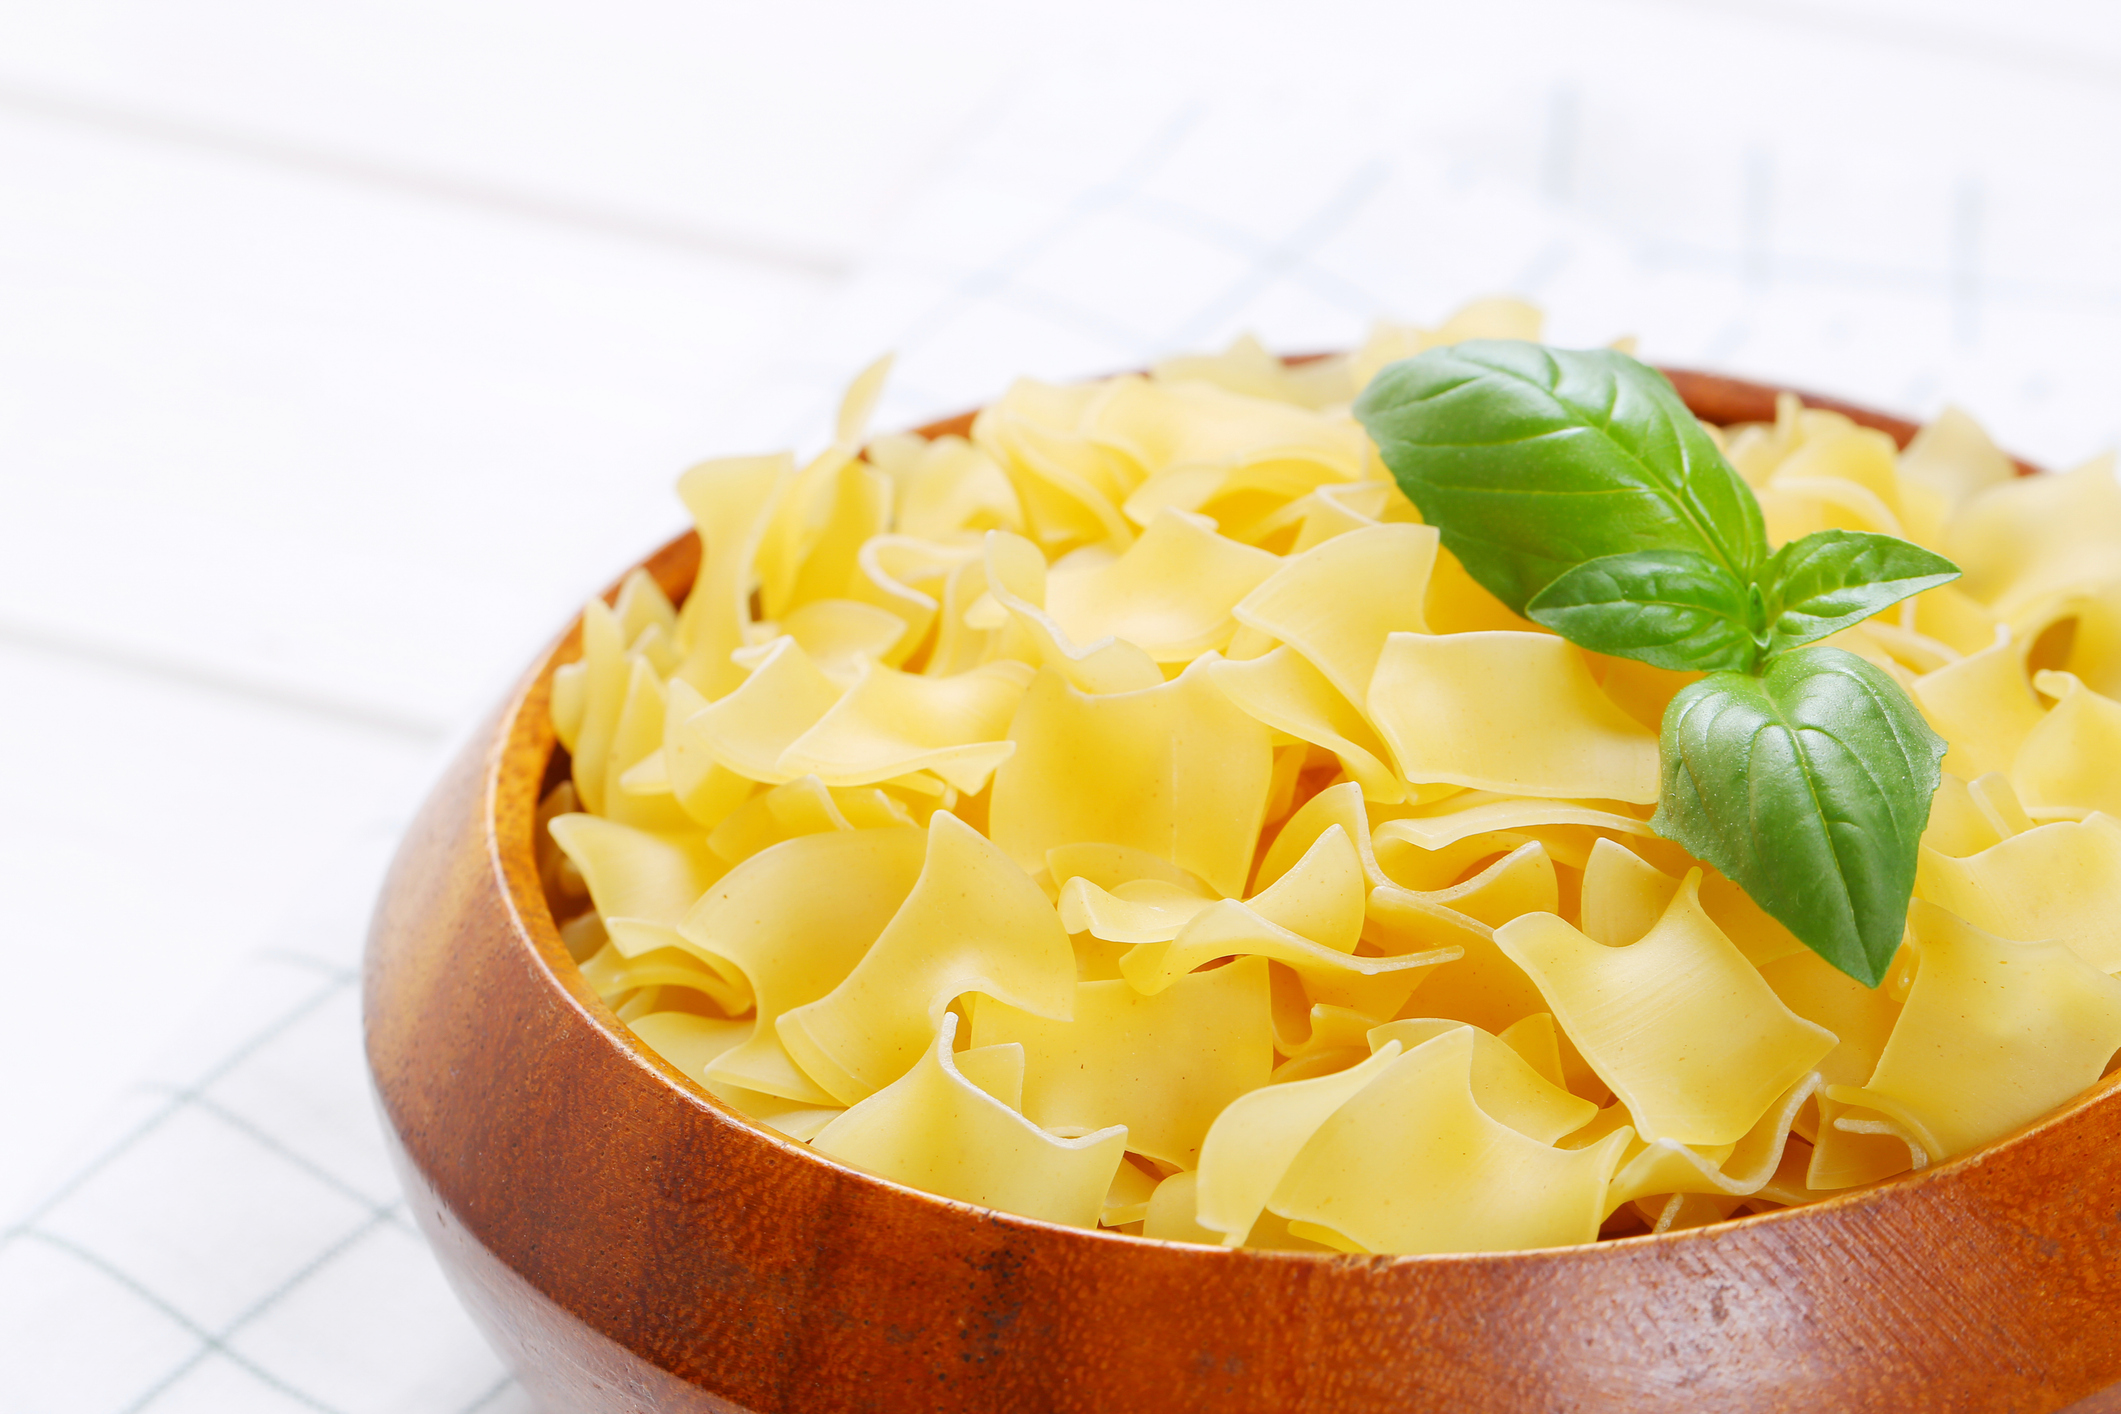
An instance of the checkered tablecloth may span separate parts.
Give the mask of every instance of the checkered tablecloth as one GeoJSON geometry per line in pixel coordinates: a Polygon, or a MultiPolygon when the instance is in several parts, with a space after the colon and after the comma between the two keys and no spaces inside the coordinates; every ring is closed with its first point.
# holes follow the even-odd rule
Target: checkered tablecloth
{"type": "Polygon", "coordinates": [[[14,1414],[85,1414],[89,1411],[432,1411],[436,1414],[501,1414],[531,1407],[459,1309],[409,1216],[382,1146],[374,1100],[361,1059],[359,968],[366,918],[396,831],[382,828],[346,841],[316,876],[299,912],[282,923],[276,943],[239,967],[148,1073],[80,1137],[74,1158],[0,1237],[0,1406],[14,1414]]]}
{"type": "MultiPolygon", "coordinates": [[[[1112,63],[1033,84],[932,180],[823,328],[805,331],[760,371],[753,419],[815,440],[840,379],[884,348],[901,355],[880,423],[898,426],[977,402],[1021,372],[1056,378],[1127,366],[1253,329],[1276,348],[1346,346],[1380,313],[1433,322],[1472,294],[1521,291],[1551,308],[1557,341],[1588,343],[1639,333],[1646,357],[1792,379],[1920,413],[1949,397],[1982,413],[2017,451],[2073,461],[2121,434],[2120,198],[2079,204],[2066,242],[1995,195],[2082,177],[2039,136],[2066,118],[2094,144],[2121,145],[2121,90],[2081,91],[1975,115],[2019,138],[1901,175],[1877,202],[1827,144],[1711,151],[1729,132],[1707,127],[1696,150],[1666,125],[1658,162],[1724,164],[1726,181],[1692,181],[1699,210],[1683,222],[1642,214],[1612,156],[1558,139],[1535,161],[1486,160],[1478,143],[1417,140],[1362,93],[1295,113],[1224,94],[1170,93],[1112,63]]],[[[456,1414],[530,1407],[460,1311],[413,1227],[384,1156],[360,1051],[357,968],[368,908],[394,833],[381,827],[339,843],[272,947],[233,974],[174,1047],[83,1136],[74,1157],[0,1235],[0,1408],[14,1414],[307,1410],[345,1414],[456,1414]]],[[[1545,82],[1508,100],[1540,106],[1567,135],[1572,90],[1545,82]]],[[[50,976],[42,989],[94,1016],[93,976],[50,976]]],[[[208,879],[190,906],[213,906],[208,879]]]]}

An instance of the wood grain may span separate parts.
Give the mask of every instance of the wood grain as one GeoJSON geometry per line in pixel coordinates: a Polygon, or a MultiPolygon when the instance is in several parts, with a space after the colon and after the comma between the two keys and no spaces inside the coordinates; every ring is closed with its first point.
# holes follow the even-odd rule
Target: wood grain
{"type": "MultiPolygon", "coordinates": [[[[2121,1409],[2102,1389],[2121,1378],[2121,1076],[1978,1154],[1813,1206],[1675,1234],[1557,1250],[1462,1257],[1361,1258],[1218,1250],[1067,1229],[935,1198],[844,1168],[731,1112],[639,1046],[579,978],[540,895],[530,838],[536,799],[556,750],[547,710],[552,667],[575,653],[574,629],[536,665],[440,782],[401,848],[375,915],[365,976],[366,1048],[413,1210],[465,1303],[535,1396],[559,1411],[1236,1410],[2016,1411],[2121,1409]]],[[[1715,420],[1772,412],[1773,390],[1683,374],[1678,386],[1715,420]]],[[[688,533],[647,562],[674,597],[690,586],[699,549],[688,533]]],[[[1864,414],[1903,440],[1909,425],[1864,414]]]]}

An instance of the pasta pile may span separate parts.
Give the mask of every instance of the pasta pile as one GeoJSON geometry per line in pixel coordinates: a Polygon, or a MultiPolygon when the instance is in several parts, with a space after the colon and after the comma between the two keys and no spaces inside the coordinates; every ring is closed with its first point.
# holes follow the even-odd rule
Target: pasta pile
{"type": "Polygon", "coordinates": [[[1535,311],[1489,300],[1433,330],[1383,325],[1358,354],[1286,368],[1254,343],[1079,387],[1018,382],[960,437],[865,436],[882,366],[857,381],[824,454],[710,461],[680,481],[705,551],[680,610],[641,572],[584,612],[581,656],[554,677],[551,715],[573,769],[540,810],[541,868],[583,976],[646,1046],[728,1105],[827,1156],[920,1190],[1054,1222],[1213,1245],[1367,1253],[1469,1252],[1564,1245],[1804,1203],[1983,1146],[2093,1085],[2121,1038],[2121,495],[2109,464],[2023,481],[1966,416],[1947,412],[1910,446],[1785,398],[1775,422],[1720,433],[1778,542],[1831,526],[1903,535],[1955,558],[1966,574],[1831,639],[1892,673],[1950,744],[1903,946],[1884,985],[1870,991],[1811,954],[1736,887],[1651,832],[1662,709],[1691,676],[1586,652],[1512,614],[1471,580],[1393,485],[1347,405],[1383,363],[1468,336],[1538,337],[1535,311]]]}

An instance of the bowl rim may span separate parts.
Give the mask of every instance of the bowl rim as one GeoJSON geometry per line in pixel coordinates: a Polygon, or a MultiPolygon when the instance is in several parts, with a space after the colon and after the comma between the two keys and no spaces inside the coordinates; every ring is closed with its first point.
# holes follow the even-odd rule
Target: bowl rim
{"type": "MultiPolygon", "coordinates": [[[[1661,1233],[1639,1233],[1559,1246],[1458,1253],[1365,1254],[1212,1246],[1067,1225],[938,1195],[842,1162],[752,1118],[715,1096],[642,1041],[589,986],[561,938],[538,869],[533,835],[539,807],[569,758],[550,720],[553,672],[580,652],[580,613],[536,657],[498,712],[489,756],[481,772],[479,805],[492,873],[501,881],[500,900],[519,942],[527,943],[548,984],[619,1056],[657,1077],[667,1098],[729,1123],[787,1155],[975,1222],[1084,1241],[1147,1245],[1161,1252],[1186,1252],[1201,1261],[1284,1261],[1340,1267],[1454,1264],[1507,1265],[1623,1256],[1649,1247],[1698,1246],[1735,1231],[1758,1231],[1786,1224],[1814,1225],[1915,1194],[2038,1142],[2042,1134],[2100,1107],[2121,1131],[2121,1067],[2070,1099],[1980,1148],[1809,1203],[1661,1233]],[[528,827],[512,835],[501,827],[512,819],[528,827]]],[[[1771,420],[1778,397],[1794,394],[1805,408],[1832,411],[1891,436],[1903,448],[1920,427],[1909,420],[1835,398],[1724,375],[1659,366],[1697,415],[1720,426],[1771,420]],[[1712,416],[1703,409],[1748,415],[1712,416]]],[[[696,532],[687,528],[619,576],[599,595],[609,606],[635,569],[646,569],[676,604],[690,588],[701,552],[696,532]]],[[[967,434],[978,408],[908,429],[924,439],[967,434]]],[[[2013,456],[2018,476],[2041,475],[2041,467],[2013,456]]],[[[1334,355],[1311,353],[1283,357],[1292,366],[1334,355]]]]}

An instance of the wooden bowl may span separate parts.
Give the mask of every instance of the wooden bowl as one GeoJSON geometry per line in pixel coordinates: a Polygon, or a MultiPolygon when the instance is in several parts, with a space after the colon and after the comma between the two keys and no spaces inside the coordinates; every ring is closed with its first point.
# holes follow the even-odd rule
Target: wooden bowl
{"type": "MultiPolygon", "coordinates": [[[[533,810],[559,761],[547,706],[553,667],[577,653],[578,626],[540,660],[439,783],[400,848],[373,921],[365,978],[366,1048],[404,1186],[444,1268],[494,1345],[553,1414],[617,1411],[1624,1410],[2057,1410],[2121,1380],[2121,1075],[1984,1151],[1825,1202],[1675,1234],[1508,1254],[1371,1258],[1215,1249],[1071,1229],[938,1198],[848,1169],[727,1109],[639,1044],[583,981],[557,934],[532,859],[533,810]]],[[[1772,418],[1773,389],[1681,372],[1673,378],[1695,412],[1716,423],[1772,418]]],[[[690,588],[699,546],[687,533],[646,562],[673,598],[690,588]]],[[[1844,407],[1905,443],[1909,423],[1844,407]]],[[[2076,1408],[2121,1410],[2121,1387],[2076,1408]]]]}

